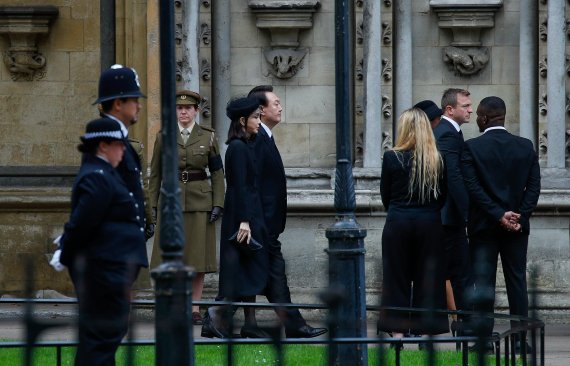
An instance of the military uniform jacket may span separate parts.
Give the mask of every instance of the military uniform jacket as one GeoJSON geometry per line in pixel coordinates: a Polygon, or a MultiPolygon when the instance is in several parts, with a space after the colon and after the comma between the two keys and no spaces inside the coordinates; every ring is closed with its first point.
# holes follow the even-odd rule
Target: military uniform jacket
{"type": "MultiPolygon", "coordinates": [[[[224,197],[224,177],[222,160],[219,152],[218,143],[213,130],[207,127],[200,126],[196,122],[186,143],[183,142],[181,135],[177,132],[178,164],[178,174],[184,171],[193,171],[209,169],[212,181],[203,180],[180,182],[182,212],[211,211],[213,206],[223,207],[224,197]]],[[[155,142],[151,164],[151,172],[149,186],[151,207],[158,207],[158,202],[162,178],[162,144],[160,132],[155,142]]]]}
{"type": "Polygon", "coordinates": [[[130,263],[142,266],[148,266],[144,233],[144,221],[140,214],[140,207],[135,196],[118,173],[110,164],[95,156],[85,154],[83,161],[73,187],[71,200],[72,210],[69,221],[64,225],[64,233],[60,241],[62,248],[61,262],[69,266],[78,255],[83,255],[89,259],[98,259],[123,263],[130,263]]]}

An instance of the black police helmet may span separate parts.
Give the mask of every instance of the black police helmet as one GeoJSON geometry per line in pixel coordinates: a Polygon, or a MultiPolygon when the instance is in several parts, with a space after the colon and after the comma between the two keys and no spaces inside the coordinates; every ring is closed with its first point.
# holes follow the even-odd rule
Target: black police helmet
{"type": "Polygon", "coordinates": [[[93,104],[101,103],[105,101],[121,98],[132,97],[147,97],[140,91],[140,84],[138,76],[134,69],[120,65],[114,65],[102,73],[99,80],[98,99],[93,104]]]}

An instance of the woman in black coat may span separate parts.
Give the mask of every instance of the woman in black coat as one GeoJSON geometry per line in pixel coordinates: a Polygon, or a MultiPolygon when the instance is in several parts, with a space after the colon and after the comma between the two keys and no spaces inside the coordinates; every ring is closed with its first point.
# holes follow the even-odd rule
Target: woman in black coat
{"type": "Polygon", "coordinates": [[[79,343],[75,361],[75,365],[115,365],[115,351],[127,332],[130,307],[130,290],[140,268],[148,266],[144,232],[144,218],[141,218],[135,198],[115,169],[123,158],[125,143],[118,123],[108,118],[101,118],[87,123],[86,132],[78,148],[83,154],[82,164],[72,190],[72,211],[60,240],[61,254],[61,263],[67,266],[74,285],[79,305],[79,343]]]}
{"type": "MultiPolygon", "coordinates": [[[[444,261],[445,257],[441,236],[442,232],[440,213],[444,198],[443,161],[437,149],[430,123],[426,115],[422,110],[414,108],[404,111],[398,120],[398,139],[393,149],[386,152],[383,157],[381,184],[381,197],[388,214],[382,236],[382,251],[383,273],[382,306],[389,307],[408,307],[446,309],[444,261]]],[[[381,312],[379,329],[392,333],[395,338],[409,332],[416,335],[444,333],[448,331],[447,314],[440,314],[429,317],[419,316],[415,313],[392,311],[381,312]]]]}
{"type": "MultiPolygon", "coordinates": [[[[267,284],[269,269],[268,253],[264,245],[266,241],[266,231],[258,189],[256,185],[256,162],[252,143],[260,127],[258,99],[253,97],[234,99],[228,104],[226,112],[231,121],[227,142],[228,146],[225,157],[226,190],[220,240],[220,252],[219,299],[230,301],[255,301],[255,296],[262,293],[267,284]]],[[[222,321],[222,307],[211,307],[208,311],[202,331],[203,336],[228,337],[230,330],[227,324],[222,321]]],[[[253,311],[246,312],[245,323],[242,334],[257,327],[253,311]]]]}

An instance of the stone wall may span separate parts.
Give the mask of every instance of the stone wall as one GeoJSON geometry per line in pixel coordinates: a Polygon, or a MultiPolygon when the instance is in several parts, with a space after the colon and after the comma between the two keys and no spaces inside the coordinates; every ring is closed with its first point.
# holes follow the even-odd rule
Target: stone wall
{"type": "MultiPolygon", "coordinates": [[[[55,0],[50,2],[40,1],[29,1],[22,5],[55,5],[59,11],[59,15],[51,25],[49,34],[38,38],[38,49],[47,59],[45,77],[39,80],[29,81],[13,81],[5,65],[0,66],[0,156],[0,166],[60,166],[79,165],[79,155],[76,151],[78,137],[84,128],[84,122],[93,116],[94,109],[91,105],[96,96],[96,84],[99,73],[99,1],[81,0],[72,2],[55,0]]],[[[9,46],[8,36],[1,35],[0,40],[0,49],[4,52],[9,46]]],[[[14,4],[13,1],[1,0],[0,6],[14,4]]]]}

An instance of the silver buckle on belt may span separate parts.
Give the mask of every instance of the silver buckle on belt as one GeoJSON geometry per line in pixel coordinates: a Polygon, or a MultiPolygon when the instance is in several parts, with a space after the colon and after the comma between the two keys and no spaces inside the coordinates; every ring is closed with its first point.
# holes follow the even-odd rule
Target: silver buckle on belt
{"type": "Polygon", "coordinates": [[[183,183],[187,183],[189,179],[189,172],[185,171],[182,171],[181,174],[181,180],[183,183]]]}

